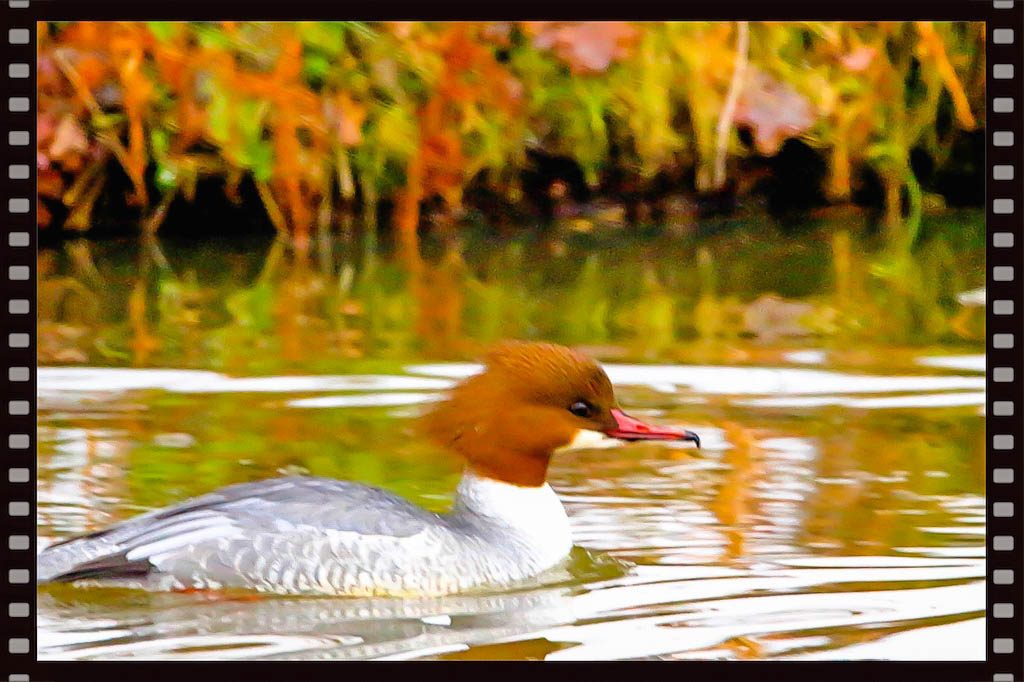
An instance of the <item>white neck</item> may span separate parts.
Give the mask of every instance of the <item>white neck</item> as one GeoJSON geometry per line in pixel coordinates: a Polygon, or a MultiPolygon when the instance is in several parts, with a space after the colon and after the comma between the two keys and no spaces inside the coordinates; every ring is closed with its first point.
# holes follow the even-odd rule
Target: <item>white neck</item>
{"type": "Polygon", "coordinates": [[[572,541],[568,518],[560,501],[550,486],[546,483],[538,487],[519,486],[476,475],[470,471],[466,471],[457,489],[455,505],[456,510],[486,519],[515,533],[528,545],[539,561],[549,566],[557,563],[568,554],[572,546],[572,541]]]}

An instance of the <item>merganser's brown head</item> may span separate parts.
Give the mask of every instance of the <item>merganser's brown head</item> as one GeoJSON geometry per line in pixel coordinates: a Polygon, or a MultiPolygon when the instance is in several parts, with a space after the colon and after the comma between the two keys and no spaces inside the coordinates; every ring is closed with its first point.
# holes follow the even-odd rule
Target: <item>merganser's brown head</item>
{"type": "Polygon", "coordinates": [[[623,413],[617,406],[612,385],[604,371],[593,359],[573,349],[549,343],[505,342],[494,348],[486,357],[484,371],[468,378],[454,388],[447,399],[436,406],[422,421],[426,432],[432,439],[462,455],[471,471],[478,475],[521,486],[539,486],[544,484],[550,459],[556,452],[572,448],[592,446],[603,440],[688,440],[700,445],[698,435],[686,430],[648,425],[623,413]]]}

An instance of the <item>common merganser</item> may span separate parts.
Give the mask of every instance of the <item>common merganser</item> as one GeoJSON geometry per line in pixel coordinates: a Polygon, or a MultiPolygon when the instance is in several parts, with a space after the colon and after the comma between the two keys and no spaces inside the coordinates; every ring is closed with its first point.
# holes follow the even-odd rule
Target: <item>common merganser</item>
{"type": "Polygon", "coordinates": [[[272,593],[366,596],[436,596],[480,588],[504,587],[532,578],[566,560],[572,546],[569,522],[561,502],[546,481],[550,458],[561,451],[639,440],[700,440],[688,430],[650,426],[623,413],[617,406],[609,378],[597,363],[577,350],[546,343],[506,342],[488,354],[483,372],[465,379],[421,421],[428,437],[465,458],[466,466],[450,513],[432,513],[382,489],[352,482],[312,477],[289,477],[239,484],[122,522],[106,529],[49,546],[38,555],[38,582],[82,582],[169,590],[240,588],[272,593]]]}

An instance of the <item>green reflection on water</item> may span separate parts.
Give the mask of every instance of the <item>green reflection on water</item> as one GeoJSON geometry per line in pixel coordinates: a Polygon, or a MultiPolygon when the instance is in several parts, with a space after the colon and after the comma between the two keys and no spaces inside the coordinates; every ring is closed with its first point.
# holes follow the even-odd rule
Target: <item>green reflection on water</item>
{"type": "Polygon", "coordinates": [[[216,368],[234,373],[394,371],[396,362],[424,357],[471,358],[483,345],[505,337],[534,338],[590,346],[603,358],[729,362],[746,353],[769,353],[773,347],[824,347],[848,354],[867,346],[880,359],[889,348],[909,346],[978,347],[982,340],[983,314],[959,303],[957,295],[984,282],[983,216],[975,211],[929,216],[924,241],[911,253],[875,252],[871,238],[850,238],[854,226],[844,220],[825,223],[818,230],[791,237],[755,224],[696,241],[610,237],[599,245],[572,235],[555,244],[472,242],[430,262],[420,279],[411,279],[399,265],[343,244],[321,243],[327,257],[298,263],[281,243],[211,243],[204,246],[75,242],[40,255],[40,360],[44,363],[216,368]]]}

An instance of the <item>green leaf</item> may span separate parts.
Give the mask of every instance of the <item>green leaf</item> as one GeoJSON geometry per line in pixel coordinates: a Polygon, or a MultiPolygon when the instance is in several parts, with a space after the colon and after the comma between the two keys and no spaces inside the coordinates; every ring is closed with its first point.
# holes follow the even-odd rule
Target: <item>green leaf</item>
{"type": "Polygon", "coordinates": [[[147,23],[147,27],[154,36],[161,42],[166,42],[174,38],[180,30],[181,24],[177,22],[159,22],[153,21],[147,23]]]}
{"type": "Polygon", "coordinates": [[[155,183],[162,193],[173,189],[178,185],[178,176],[177,169],[171,164],[158,163],[158,167],[155,179],[155,183]]]}
{"type": "Polygon", "coordinates": [[[153,128],[150,133],[150,140],[153,156],[158,159],[165,158],[168,154],[170,143],[170,134],[167,130],[160,128],[153,128]]]}
{"type": "Polygon", "coordinates": [[[314,52],[309,52],[304,56],[303,63],[303,75],[307,82],[316,83],[320,83],[326,80],[331,68],[331,63],[327,57],[320,53],[314,52]]]}
{"type": "Polygon", "coordinates": [[[906,151],[900,146],[892,142],[885,141],[869,145],[865,151],[865,156],[868,160],[878,162],[882,161],[896,163],[903,163],[906,158],[906,151]]]}
{"type": "Polygon", "coordinates": [[[299,22],[298,31],[303,43],[308,46],[314,47],[332,56],[338,55],[344,47],[344,35],[345,27],[341,22],[299,22]]]}
{"type": "Polygon", "coordinates": [[[247,143],[262,140],[264,127],[264,116],[268,106],[268,102],[259,100],[244,100],[238,106],[238,115],[235,121],[241,134],[247,143]]]}
{"type": "Polygon", "coordinates": [[[208,127],[212,137],[223,146],[229,141],[231,121],[228,97],[223,88],[213,87],[210,95],[210,99],[207,107],[208,121],[208,127]]]}
{"type": "Polygon", "coordinates": [[[410,113],[398,106],[392,106],[386,108],[380,116],[374,128],[376,141],[387,154],[394,158],[403,160],[412,156],[415,152],[418,141],[418,129],[410,113]]]}
{"type": "Polygon", "coordinates": [[[220,27],[213,25],[201,24],[196,26],[194,30],[201,46],[205,48],[224,50],[230,49],[231,45],[229,38],[220,27]]]}
{"type": "Polygon", "coordinates": [[[115,112],[110,113],[104,112],[96,112],[91,117],[91,124],[97,130],[108,130],[119,126],[124,123],[127,119],[123,113],[115,112]]]}
{"type": "Polygon", "coordinates": [[[344,29],[366,40],[372,40],[377,38],[378,34],[365,22],[346,21],[340,23],[344,29]]]}
{"type": "Polygon", "coordinates": [[[273,172],[274,158],[273,148],[269,142],[259,140],[254,142],[248,142],[246,146],[246,154],[248,162],[247,166],[253,173],[256,179],[260,181],[268,181],[271,177],[273,172]]]}

